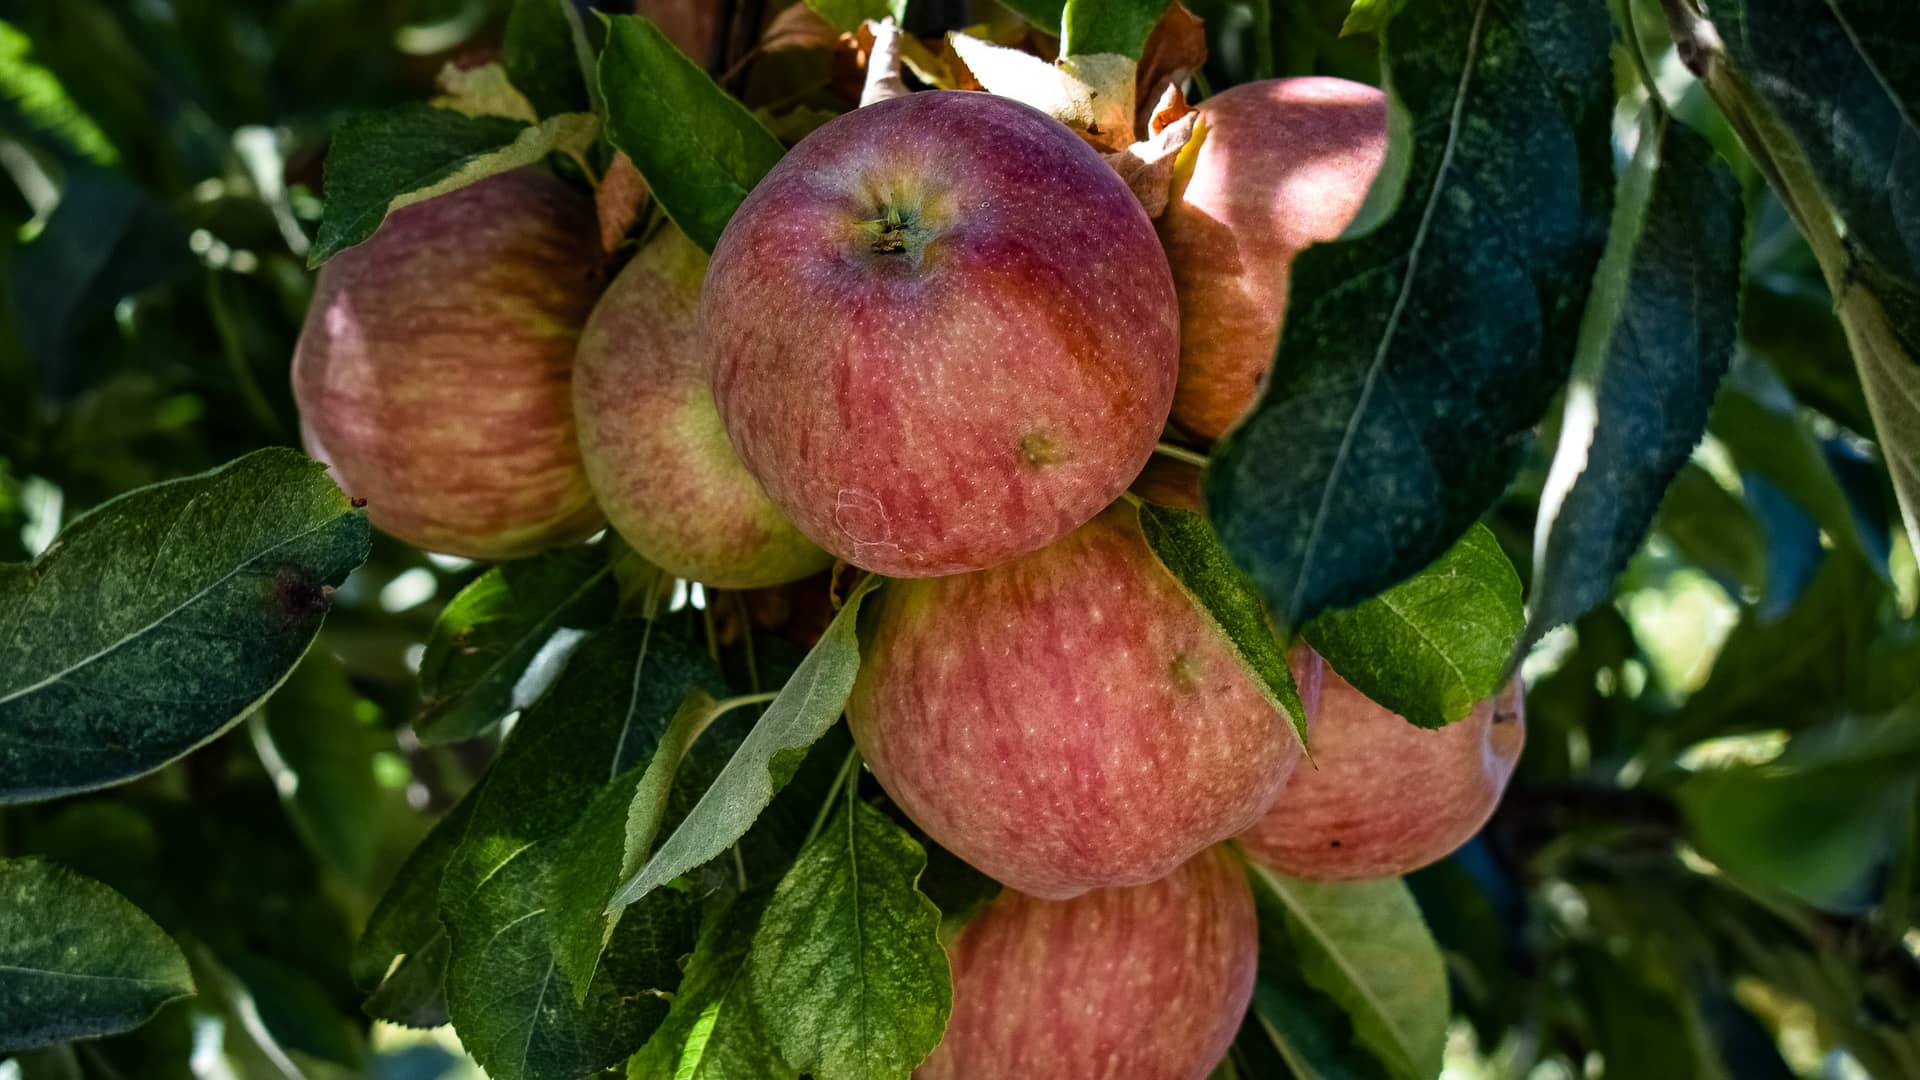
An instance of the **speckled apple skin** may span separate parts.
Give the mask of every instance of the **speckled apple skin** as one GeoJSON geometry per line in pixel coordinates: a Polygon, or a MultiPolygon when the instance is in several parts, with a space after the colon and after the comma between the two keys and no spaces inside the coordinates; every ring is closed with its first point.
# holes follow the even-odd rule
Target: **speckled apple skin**
{"type": "Polygon", "coordinates": [[[1327,671],[1312,740],[1314,763],[1298,768],[1266,817],[1238,840],[1250,858],[1283,873],[1308,879],[1341,880],[1385,877],[1409,873],[1445,857],[1477,832],[1494,811],[1524,745],[1524,703],[1518,682],[1476,706],[1468,716],[1441,729],[1421,729],[1369,700],[1332,670],[1327,671]]]}
{"type": "Polygon", "coordinates": [[[1218,438],[1249,411],[1274,360],[1286,307],[1292,261],[1309,244],[1335,239],[1356,216],[1387,151],[1386,101],[1377,88],[1333,78],[1309,77],[1244,83],[1205,100],[1199,107],[1205,134],[1196,154],[1177,168],[1169,205],[1158,224],[1175,280],[1181,311],[1181,367],[1172,418],[1184,428],[1207,439],[1218,438]]]}
{"type": "Polygon", "coordinates": [[[1285,715],[1268,704],[1217,631],[1207,624],[1147,547],[1132,508],[1122,503],[1039,552],[969,575],[890,582],[877,597],[847,714],[858,749],[886,791],[935,841],[1004,884],[1041,898],[1064,899],[1103,886],[1143,884],[1166,875],[1197,852],[1251,826],[1271,804],[1301,754],[1285,715]]]}
{"type": "Polygon", "coordinates": [[[308,453],[327,463],[348,495],[365,499],[372,524],[424,549],[483,559],[510,559],[586,538],[604,525],[582,467],[572,419],[570,376],[576,337],[598,293],[600,266],[592,204],[562,181],[545,173],[520,169],[393,212],[371,239],[336,256],[322,268],[292,363],[292,380],[308,453]]]}
{"type": "Polygon", "coordinates": [[[581,336],[573,374],[575,412],[588,479],[612,526],[640,555],[674,575],[725,588],[754,588],[790,582],[827,568],[833,559],[799,532],[768,498],[732,449],[713,402],[704,350],[697,336],[697,305],[708,257],[674,227],[663,227],[619,274],[594,309],[581,336]]]}
{"type": "Polygon", "coordinates": [[[1137,200],[1098,154],[1065,127],[1028,106],[980,92],[921,92],[867,106],[829,122],[798,144],[743,202],[715,249],[700,310],[712,349],[714,394],[732,442],[772,499],[821,547],[855,565],[894,577],[924,577],[978,569],[1038,549],[1089,519],[1120,494],[1149,456],[1169,413],[1177,367],[1178,311],[1164,253],[1137,200]],[[902,215],[894,252],[876,250],[879,225],[890,209],[902,215]]]}
{"type": "Polygon", "coordinates": [[[955,986],[952,1015],[943,1042],[915,1075],[920,1080],[1203,1080],[1225,1055],[1244,1016],[1253,988],[1258,948],[1256,910],[1244,869],[1221,848],[1203,852],[1159,881],[1139,886],[1096,890],[1067,901],[1050,901],[1006,891],[965,927],[950,951],[955,986]]]}

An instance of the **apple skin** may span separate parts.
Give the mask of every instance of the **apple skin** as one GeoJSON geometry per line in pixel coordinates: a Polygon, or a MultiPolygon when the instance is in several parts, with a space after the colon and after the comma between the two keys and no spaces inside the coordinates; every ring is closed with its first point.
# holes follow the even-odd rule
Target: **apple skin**
{"type": "Polygon", "coordinates": [[[714,405],[697,328],[697,306],[707,255],[670,224],[660,230],[619,274],[594,309],[581,336],[573,373],[574,407],[587,476],[613,527],[640,555],[674,575],[730,589],[757,588],[796,580],[829,567],[833,559],[803,536],[768,499],[732,449],[714,405]]]}
{"type": "Polygon", "coordinates": [[[1477,705],[1469,715],[1441,729],[1420,729],[1370,700],[1330,669],[1326,674],[1311,744],[1314,761],[1296,771],[1265,819],[1237,840],[1250,858],[1281,873],[1309,879],[1344,880],[1398,876],[1436,862],[1466,842],[1492,815],[1524,745],[1524,703],[1519,681],[1477,705]]]}
{"type": "Polygon", "coordinates": [[[1202,616],[1147,547],[1134,510],[1122,502],[1047,549],[965,576],[893,581],[870,602],[862,662],[846,712],[862,757],[894,801],[938,843],[1004,884],[1041,898],[1066,899],[1097,887],[1143,884],[1163,877],[1202,849],[1251,827],[1272,803],[1301,754],[1287,718],[1267,702],[1221,636],[1202,616]]]}
{"type": "Polygon", "coordinates": [[[806,137],[760,182],[731,219],[714,252],[701,303],[717,404],[734,445],[774,502],[820,547],[857,566],[893,577],[925,577],[979,569],[1043,547],[1089,519],[1122,493],[1152,452],[1170,407],[1177,366],[1178,315],[1171,277],[1152,224],[1119,176],[1078,135],[1026,105],[978,92],[926,91],[872,104],[836,118],[806,137]]]}
{"type": "Polygon", "coordinates": [[[559,179],[539,171],[518,169],[393,212],[371,239],[336,256],[321,269],[292,363],[292,382],[308,453],[327,464],[348,495],[364,499],[373,525],[422,549],[482,559],[510,559],[587,538],[605,523],[588,486],[575,436],[569,383],[576,337],[598,292],[601,265],[592,203],[559,179]]]}
{"type": "Polygon", "coordinates": [[[1244,869],[1224,848],[1216,847],[1201,853],[1161,880],[1138,886],[1094,890],[1071,900],[1051,902],[1008,890],[966,925],[950,950],[954,981],[953,1010],[944,1041],[914,1075],[919,1080],[978,1080],[989,1077],[1028,1080],[1202,1080],[1224,1058],[1250,1002],[1256,971],[1258,932],[1254,901],[1244,869]]]}
{"type": "Polygon", "coordinates": [[[1181,427],[1206,439],[1218,439],[1250,409],[1274,360],[1286,307],[1291,263],[1307,245],[1335,239],[1356,216],[1385,158],[1388,143],[1386,97],[1374,87],[1325,76],[1242,83],[1199,104],[1204,139],[1177,166],[1169,204],[1159,223],[1181,306],[1181,368],[1172,417],[1181,427]]]}

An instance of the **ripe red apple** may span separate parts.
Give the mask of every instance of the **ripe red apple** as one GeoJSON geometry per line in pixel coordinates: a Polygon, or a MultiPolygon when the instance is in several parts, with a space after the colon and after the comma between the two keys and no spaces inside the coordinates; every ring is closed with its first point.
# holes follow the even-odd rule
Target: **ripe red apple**
{"type": "Polygon", "coordinates": [[[576,336],[597,294],[600,265],[592,203],[559,179],[539,171],[519,169],[395,211],[371,239],[334,257],[321,271],[292,364],[293,387],[308,453],[327,463],[347,494],[366,499],[371,522],[389,534],[426,549],[484,559],[514,558],[585,538],[603,526],[576,445],[569,382],[576,336]]]}
{"type": "Polygon", "coordinates": [[[1268,703],[1218,631],[1206,621],[1147,547],[1134,510],[1123,502],[1041,551],[969,575],[890,582],[873,601],[861,667],[846,711],[858,749],[887,792],[933,839],[982,871],[1034,897],[1062,899],[1102,886],[1139,885],[1160,878],[1202,849],[1252,826],[1273,801],[1299,757],[1299,743],[1284,715],[1268,703]]]}
{"type": "Polygon", "coordinates": [[[1258,927],[1252,894],[1243,868],[1221,847],[1202,852],[1166,877],[1142,886],[1100,889],[1066,901],[1043,900],[1008,890],[968,923],[950,950],[954,982],[953,1010],[944,1041],[914,1075],[921,1080],[974,1080],[1017,1077],[1021,1080],[1203,1080],[1225,1055],[1249,1003],[1255,977],[1258,927]]]}
{"type": "Polygon", "coordinates": [[[1492,815],[1525,742],[1523,695],[1517,680],[1499,694],[1480,703],[1467,717],[1439,729],[1421,729],[1368,699],[1335,672],[1327,672],[1312,740],[1314,762],[1297,770],[1265,819],[1238,839],[1250,858],[1285,874],[1312,879],[1337,880],[1384,877],[1407,873],[1439,860],[1468,840],[1492,815]]]}
{"type": "Polygon", "coordinates": [[[1202,139],[1191,160],[1177,166],[1169,204],[1158,225],[1178,291],[1181,314],[1181,367],[1172,418],[1200,437],[1216,439],[1248,412],[1273,361],[1286,308],[1291,263],[1307,245],[1335,239],[1356,216],[1387,152],[1387,112],[1384,94],[1372,87],[1335,78],[1311,77],[1254,82],[1233,87],[1200,103],[1202,139]]]}
{"type": "Polygon", "coordinates": [[[1177,309],[1166,261],[1148,218],[1123,182],[1090,146],[1056,121],[1023,104],[978,92],[921,92],[863,107],[827,123],[798,144],[743,202],[715,249],[700,312],[712,349],[714,394],[733,444],[770,496],[819,546],[855,565],[897,578],[972,571],[1040,548],[1088,520],[1119,495],[1150,455],[1168,414],[1177,366],[1177,309]]]}
{"type": "Polygon", "coordinates": [[[588,478],[613,527],[643,557],[675,575],[726,588],[753,588],[793,581],[828,567],[832,558],[805,538],[766,496],[733,451],[714,405],[697,331],[697,304],[708,257],[674,227],[661,229],[616,278],[593,311],[582,334],[573,372],[574,409],[588,478]]]}

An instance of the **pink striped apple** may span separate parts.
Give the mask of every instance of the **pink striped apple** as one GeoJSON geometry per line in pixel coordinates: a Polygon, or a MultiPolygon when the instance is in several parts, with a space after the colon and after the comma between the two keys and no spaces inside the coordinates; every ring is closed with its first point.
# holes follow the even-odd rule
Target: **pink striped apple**
{"type": "Polygon", "coordinates": [[[707,257],[670,224],[655,235],[611,284],[589,318],[574,361],[573,394],[587,476],[613,527],[640,555],[673,574],[726,588],[755,588],[796,580],[830,566],[831,557],[805,538],[769,500],[733,451],[714,405],[697,331],[697,305],[707,257]]]}
{"type": "Polygon", "coordinates": [[[921,1080],[980,1080],[988,1077],[1027,1080],[1203,1080],[1225,1055],[1250,1001],[1256,970],[1258,932],[1254,902],[1244,870],[1224,848],[1206,850],[1160,880],[1143,885],[1095,890],[1066,901],[1043,900],[1008,890],[966,925],[950,950],[954,982],[953,1010],[944,1041],[914,1075],[921,1080]]]}
{"type": "Polygon", "coordinates": [[[979,92],[921,92],[872,104],[833,120],[806,137],[754,189],[725,228],[708,273],[700,314],[712,348],[714,396],[734,446],[775,503],[819,546],[855,565],[896,577],[934,576],[978,569],[1039,549],[1091,518],[1121,493],[1150,455],[1169,411],[1177,364],[1177,309],[1167,263],[1149,218],[1102,157],[1063,125],[1027,106],[979,92]]]}
{"type": "Polygon", "coordinates": [[[847,715],[859,751],[892,799],[937,842],[1002,883],[1038,897],[1061,900],[1097,887],[1142,884],[1164,876],[1205,847],[1251,827],[1271,804],[1300,756],[1299,743],[1285,715],[1269,703],[1217,629],[1205,619],[1147,547],[1133,508],[1121,503],[1041,551],[969,575],[893,581],[876,598],[847,715]]]}
{"type": "Polygon", "coordinates": [[[1313,764],[1298,768],[1267,816],[1238,840],[1251,859],[1295,877],[1335,880],[1387,877],[1407,873],[1440,860],[1469,839],[1492,816],[1524,744],[1524,705],[1519,681],[1477,705],[1467,717],[1439,729],[1421,729],[1371,701],[1331,670],[1327,672],[1313,734],[1313,764]]]}
{"type": "Polygon", "coordinates": [[[1200,104],[1201,141],[1177,166],[1168,208],[1158,222],[1178,291],[1181,314],[1181,368],[1172,417],[1182,427],[1206,439],[1218,438],[1249,410],[1274,359],[1286,308],[1292,262],[1307,245],[1336,238],[1356,216],[1385,158],[1387,144],[1386,101],[1379,89],[1338,79],[1315,77],[1250,82],[1221,92],[1200,104]]]}
{"type": "Polygon", "coordinates": [[[347,494],[365,499],[372,523],[392,535],[426,549],[485,559],[507,559],[587,538],[604,524],[583,470],[572,419],[570,375],[576,338],[598,291],[601,272],[592,204],[562,181],[542,172],[519,169],[395,211],[370,240],[338,254],[322,269],[293,359],[292,378],[306,448],[329,466],[347,494]]]}

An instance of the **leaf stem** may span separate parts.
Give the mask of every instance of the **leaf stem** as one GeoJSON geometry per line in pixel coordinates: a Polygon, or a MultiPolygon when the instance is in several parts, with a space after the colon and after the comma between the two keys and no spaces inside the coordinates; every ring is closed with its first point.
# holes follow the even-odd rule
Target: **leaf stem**
{"type": "Polygon", "coordinates": [[[849,751],[826,796],[823,801],[801,846],[803,850],[815,839],[823,828],[836,800],[841,788],[858,762],[859,756],[857,748],[849,751]]]}
{"type": "Polygon", "coordinates": [[[1155,444],[1154,451],[1164,456],[1201,468],[1205,468],[1209,460],[1207,456],[1190,448],[1180,446],[1169,442],[1162,441],[1155,444]]]}

